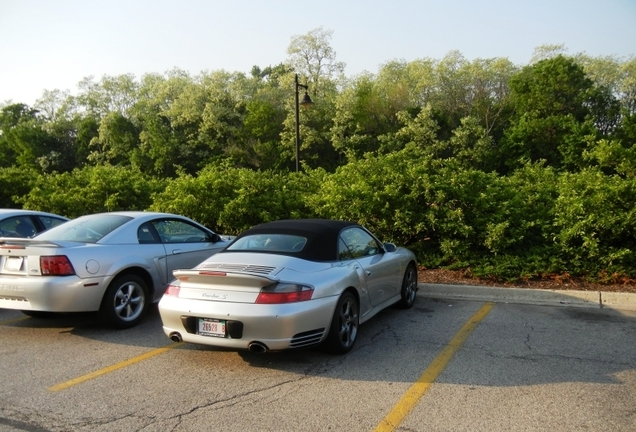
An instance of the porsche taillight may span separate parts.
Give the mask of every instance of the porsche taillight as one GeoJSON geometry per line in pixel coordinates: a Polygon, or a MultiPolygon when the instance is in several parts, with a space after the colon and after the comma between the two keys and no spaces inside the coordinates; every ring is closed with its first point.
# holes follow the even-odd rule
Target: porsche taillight
{"type": "Polygon", "coordinates": [[[260,293],[259,293],[255,302],[257,304],[280,304],[306,301],[311,299],[314,291],[311,287],[302,285],[292,284],[277,284],[276,286],[263,288],[260,293]]]}
{"type": "Polygon", "coordinates": [[[75,275],[74,269],[67,256],[63,255],[56,256],[40,256],[40,267],[42,275],[57,276],[64,276],[75,275]]]}

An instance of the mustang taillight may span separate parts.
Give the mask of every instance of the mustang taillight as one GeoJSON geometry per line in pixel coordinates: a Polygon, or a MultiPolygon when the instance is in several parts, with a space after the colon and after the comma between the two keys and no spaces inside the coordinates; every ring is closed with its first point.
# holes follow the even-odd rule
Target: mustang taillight
{"type": "Polygon", "coordinates": [[[279,284],[272,287],[267,287],[262,289],[260,293],[259,293],[255,302],[257,304],[278,304],[298,302],[310,300],[313,294],[313,287],[291,284],[279,284]]]}
{"type": "Polygon", "coordinates": [[[180,287],[181,286],[169,284],[165,292],[165,295],[168,296],[179,297],[180,287]]]}
{"type": "Polygon", "coordinates": [[[63,255],[57,256],[40,256],[40,266],[42,275],[61,276],[65,276],[74,275],[75,273],[74,269],[67,256],[63,255]]]}

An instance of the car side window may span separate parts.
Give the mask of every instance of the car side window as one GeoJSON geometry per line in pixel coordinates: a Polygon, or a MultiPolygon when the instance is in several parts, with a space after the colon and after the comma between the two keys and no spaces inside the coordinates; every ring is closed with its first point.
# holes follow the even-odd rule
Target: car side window
{"type": "Polygon", "coordinates": [[[1,228],[4,235],[8,237],[17,237],[28,238],[34,236],[37,232],[35,227],[29,216],[16,216],[3,220],[1,228]]]}
{"type": "Polygon", "coordinates": [[[339,259],[351,259],[374,255],[382,252],[381,245],[369,233],[358,227],[354,227],[343,230],[340,235],[339,248],[339,259]]]}
{"type": "Polygon", "coordinates": [[[44,227],[45,230],[47,230],[54,227],[66,222],[66,220],[58,218],[46,216],[38,216],[38,218],[44,227]]]}
{"type": "Polygon", "coordinates": [[[152,222],[153,227],[155,228],[160,238],[162,243],[186,243],[205,242],[210,241],[208,233],[195,226],[184,221],[178,220],[164,219],[166,220],[156,220],[152,222]]]}
{"type": "Polygon", "coordinates": [[[344,261],[354,259],[355,257],[353,253],[341,238],[340,237],[338,244],[338,256],[339,260],[343,260],[344,261]]]}
{"type": "Polygon", "coordinates": [[[148,221],[139,227],[137,232],[138,240],[140,244],[151,244],[162,243],[156,231],[152,225],[148,221]]]}
{"type": "Polygon", "coordinates": [[[8,237],[12,237],[16,236],[15,227],[17,222],[15,218],[6,218],[8,219],[1,220],[0,223],[0,235],[8,237]]]}

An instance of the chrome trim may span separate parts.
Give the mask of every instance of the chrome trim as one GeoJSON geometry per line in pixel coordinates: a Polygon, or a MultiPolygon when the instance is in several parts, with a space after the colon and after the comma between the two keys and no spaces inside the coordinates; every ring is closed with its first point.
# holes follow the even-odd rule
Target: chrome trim
{"type": "Polygon", "coordinates": [[[325,328],[321,328],[301,333],[294,335],[290,343],[290,348],[297,348],[304,347],[317,344],[321,341],[325,332],[325,328]]]}

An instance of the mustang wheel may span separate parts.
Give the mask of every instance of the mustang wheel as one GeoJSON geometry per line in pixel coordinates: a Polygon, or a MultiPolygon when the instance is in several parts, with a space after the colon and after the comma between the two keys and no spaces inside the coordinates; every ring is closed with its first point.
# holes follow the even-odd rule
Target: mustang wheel
{"type": "Polygon", "coordinates": [[[416,297],[416,293],[418,288],[417,279],[417,270],[413,264],[409,264],[406,269],[403,280],[402,285],[401,294],[401,298],[398,302],[398,306],[401,308],[407,309],[413,306],[416,297]]]}
{"type": "Polygon", "coordinates": [[[146,310],[148,302],[148,291],[145,282],[137,276],[133,275],[121,275],[114,279],[109,286],[104,296],[100,309],[100,313],[107,322],[113,326],[120,329],[133,327],[139,323],[143,316],[146,310]]]}
{"type": "Polygon", "coordinates": [[[355,296],[349,292],[345,292],[340,298],[336,307],[329,332],[325,344],[327,349],[332,352],[340,354],[344,354],[350,351],[353,347],[357,337],[359,322],[358,305],[355,296]]]}

